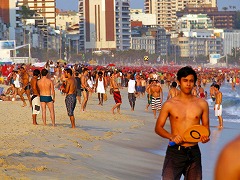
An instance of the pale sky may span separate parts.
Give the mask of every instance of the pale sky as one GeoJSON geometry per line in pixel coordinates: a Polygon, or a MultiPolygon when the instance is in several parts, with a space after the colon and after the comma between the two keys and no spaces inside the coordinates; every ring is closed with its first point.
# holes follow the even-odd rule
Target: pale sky
{"type": "MultiPolygon", "coordinates": [[[[77,11],[78,9],[78,0],[56,0],[56,4],[57,8],[65,10],[73,10],[77,11]]],[[[236,6],[236,10],[240,10],[240,0],[218,0],[218,8],[221,12],[222,8],[223,7],[236,6]]],[[[143,8],[144,0],[130,0],[131,9],[132,8],[143,8]]],[[[230,10],[229,7],[228,10],[230,10]]]]}

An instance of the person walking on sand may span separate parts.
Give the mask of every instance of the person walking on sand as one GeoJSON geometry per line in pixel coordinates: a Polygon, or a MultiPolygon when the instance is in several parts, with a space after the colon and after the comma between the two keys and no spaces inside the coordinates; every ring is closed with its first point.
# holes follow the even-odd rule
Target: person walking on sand
{"type": "MultiPolygon", "coordinates": [[[[197,80],[197,76],[195,71],[190,67],[187,66],[180,69],[177,73],[177,79],[180,86],[180,94],[170,99],[164,103],[161,111],[156,123],[155,132],[160,136],[176,143],[176,145],[167,147],[162,173],[162,180],[176,179],[180,179],[183,174],[186,179],[191,179],[198,180],[202,179],[202,174],[201,153],[199,147],[197,143],[184,142],[182,136],[186,130],[194,125],[202,124],[204,126],[209,130],[209,109],[208,104],[204,99],[194,96],[191,92],[197,80]],[[166,122],[168,118],[170,122],[170,132],[164,128],[166,122]]],[[[201,136],[200,139],[202,143],[206,143],[210,140],[208,136],[201,136]]]]}
{"type": "Polygon", "coordinates": [[[69,69],[65,69],[65,76],[67,77],[66,84],[65,92],[66,92],[65,102],[68,115],[70,117],[70,121],[73,129],[74,127],[75,129],[75,125],[74,108],[75,110],[77,100],[76,99],[76,89],[77,91],[76,81],[74,77],[72,75],[72,70],[68,68],[69,69]]]}
{"type": "Polygon", "coordinates": [[[46,123],[46,106],[47,106],[50,112],[50,116],[52,121],[52,125],[55,126],[55,114],[54,107],[55,97],[55,93],[53,81],[48,78],[47,79],[48,71],[47,69],[42,69],[41,73],[41,77],[42,76],[40,80],[38,80],[37,84],[39,88],[40,94],[40,101],[42,112],[42,119],[45,127],[46,123]]]}
{"type": "Polygon", "coordinates": [[[180,92],[177,88],[177,84],[174,80],[174,83],[173,81],[170,89],[168,93],[167,100],[176,96],[179,95],[180,92]]]}
{"type": "Polygon", "coordinates": [[[96,88],[95,89],[98,95],[99,104],[97,104],[103,106],[103,95],[107,92],[105,91],[106,87],[106,82],[104,77],[103,76],[103,72],[101,71],[99,71],[98,74],[96,81],[96,85],[95,83],[96,88]]]}
{"type": "Polygon", "coordinates": [[[75,71],[75,78],[77,87],[76,92],[77,99],[79,103],[80,105],[81,103],[81,79],[80,78],[81,76],[78,71],[75,71]]]}
{"type": "Polygon", "coordinates": [[[136,90],[136,81],[134,80],[134,76],[133,73],[130,77],[130,79],[128,83],[128,98],[131,109],[131,111],[134,111],[136,99],[136,94],[135,96],[136,90]]]}
{"type": "Polygon", "coordinates": [[[145,111],[148,111],[148,107],[151,105],[152,97],[151,95],[150,97],[150,90],[149,92],[150,88],[150,87],[153,81],[154,80],[150,79],[148,84],[146,88],[147,96],[147,104],[145,108],[145,111]]]}
{"type": "Polygon", "coordinates": [[[218,128],[223,128],[223,124],[222,111],[222,93],[219,91],[220,87],[218,84],[214,84],[215,92],[215,99],[216,97],[214,109],[215,111],[215,116],[217,116],[219,121],[219,125],[218,128]]]}
{"type": "Polygon", "coordinates": [[[163,94],[161,86],[159,82],[157,81],[159,80],[153,80],[152,84],[150,85],[149,92],[151,94],[148,94],[152,97],[151,104],[152,110],[154,115],[154,119],[158,118],[157,117],[157,111],[159,111],[160,113],[163,99],[163,94]]]}
{"type": "Polygon", "coordinates": [[[113,106],[111,110],[114,115],[114,111],[117,107],[117,111],[120,115],[120,107],[122,103],[122,101],[120,92],[117,82],[116,84],[114,73],[111,73],[110,76],[111,76],[110,83],[110,87],[113,88],[113,96],[116,104],[113,106]]]}
{"type": "Polygon", "coordinates": [[[35,69],[33,72],[33,76],[30,82],[32,90],[32,95],[31,99],[32,103],[32,113],[33,125],[37,125],[36,116],[37,118],[37,116],[40,112],[40,104],[39,89],[37,85],[38,78],[40,74],[40,70],[39,69],[35,69]]]}
{"type": "Polygon", "coordinates": [[[23,96],[24,92],[26,94],[29,101],[30,107],[32,106],[31,101],[30,92],[31,86],[29,80],[29,74],[27,72],[25,67],[23,66],[20,67],[21,74],[20,78],[21,77],[20,81],[22,85],[22,87],[19,94],[20,97],[23,102],[22,108],[23,107],[27,106],[27,105],[23,96]]]}
{"type": "Polygon", "coordinates": [[[88,78],[88,69],[86,68],[84,68],[82,73],[84,73],[81,76],[81,89],[83,97],[81,111],[82,109],[82,112],[86,111],[87,102],[89,97],[89,92],[92,91],[92,90],[87,82],[88,78]]]}

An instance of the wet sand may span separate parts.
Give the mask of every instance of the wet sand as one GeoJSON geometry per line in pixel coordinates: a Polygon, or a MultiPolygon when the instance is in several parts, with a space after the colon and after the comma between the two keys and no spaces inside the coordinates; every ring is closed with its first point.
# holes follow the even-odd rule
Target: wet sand
{"type": "MultiPolygon", "coordinates": [[[[131,111],[127,98],[127,91],[125,87],[121,92],[123,100],[120,115],[111,113],[111,109],[114,104],[113,98],[108,92],[108,100],[104,102],[103,107],[98,105],[97,95],[94,94],[90,97],[86,112],[81,112],[79,103],[75,109],[76,129],[71,129],[70,121],[67,115],[63,96],[56,90],[57,95],[55,104],[56,120],[56,127],[52,127],[49,113],[47,113],[47,126],[43,126],[40,113],[37,118],[38,126],[32,125],[31,112],[31,108],[27,107],[21,107],[22,101],[8,102],[0,102],[0,139],[0,176],[4,179],[113,179],[111,180],[120,179],[142,180],[149,179],[153,180],[161,178],[161,170],[168,141],[156,135],[154,131],[155,124],[155,120],[151,111],[144,111],[146,103],[146,97],[137,99],[135,112],[131,111]]],[[[216,127],[218,122],[214,116],[213,111],[210,109],[211,129],[212,133],[210,142],[204,145],[200,143],[200,147],[202,151],[203,173],[203,179],[213,179],[213,174],[216,158],[222,147],[239,133],[239,128],[230,124],[225,124],[225,128],[220,132],[216,127]]],[[[166,97],[167,89],[164,87],[164,100],[166,97]]]]}

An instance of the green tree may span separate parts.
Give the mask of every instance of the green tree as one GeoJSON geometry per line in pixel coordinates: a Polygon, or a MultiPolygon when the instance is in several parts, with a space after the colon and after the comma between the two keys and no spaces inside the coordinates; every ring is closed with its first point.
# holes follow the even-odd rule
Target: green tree
{"type": "Polygon", "coordinates": [[[21,10],[19,12],[20,15],[22,15],[22,18],[25,19],[33,17],[36,13],[37,12],[33,10],[29,10],[31,9],[27,6],[21,6],[21,10]]]}
{"type": "Polygon", "coordinates": [[[222,7],[222,10],[227,11],[228,9],[228,7],[222,7]]]}

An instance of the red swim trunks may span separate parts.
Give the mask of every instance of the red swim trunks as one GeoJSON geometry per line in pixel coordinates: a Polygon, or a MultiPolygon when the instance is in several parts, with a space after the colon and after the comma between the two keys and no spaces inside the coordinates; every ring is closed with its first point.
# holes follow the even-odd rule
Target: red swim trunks
{"type": "Polygon", "coordinates": [[[200,93],[200,98],[205,98],[205,94],[204,93],[200,93]]]}
{"type": "Polygon", "coordinates": [[[122,101],[120,91],[113,91],[113,95],[116,105],[118,103],[122,103],[122,101]]]}

